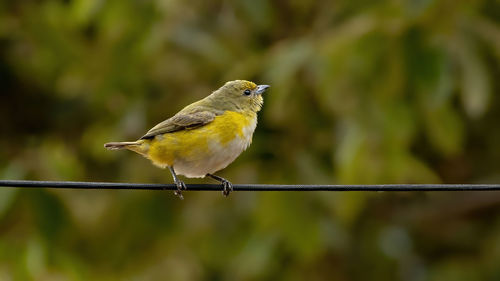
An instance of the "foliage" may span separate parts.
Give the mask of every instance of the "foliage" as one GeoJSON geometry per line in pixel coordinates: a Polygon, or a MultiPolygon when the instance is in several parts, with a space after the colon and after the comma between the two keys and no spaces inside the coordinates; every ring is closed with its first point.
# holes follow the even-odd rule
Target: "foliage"
{"type": "MultiPolygon", "coordinates": [[[[207,1],[48,0],[44,1],[0,1],[0,80],[2,87],[0,110],[0,178],[9,179],[77,180],[139,182],[172,182],[168,172],[151,166],[145,159],[131,153],[104,151],[104,142],[135,139],[157,123],[230,80],[243,79],[273,85],[267,94],[252,147],[220,174],[236,183],[380,183],[495,182],[500,180],[500,147],[498,82],[500,54],[500,7],[496,1],[207,1]]],[[[234,193],[228,201],[218,194],[187,192],[182,202],[167,192],[61,190],[0,190],[0,280],[305,280],[497,280],[500,276],[500,201],[494,193],[403,194],[399,193],[234,193]]]]}

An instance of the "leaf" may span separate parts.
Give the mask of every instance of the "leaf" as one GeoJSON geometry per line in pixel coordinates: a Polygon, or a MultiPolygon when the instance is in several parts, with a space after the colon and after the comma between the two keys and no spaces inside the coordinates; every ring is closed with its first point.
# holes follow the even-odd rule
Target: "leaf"
{"type": "Polygon", "coordinates": [[[430,109],[426,112],[425,121],[425,127],[427,135],[432,145],[441,153],[445,155],[450,155],[458,153],[462,149],[465,135],[464,126],[462,121],[457,112],[449,105],[446,105],[435,109],[430,109]]]}
{"type": "Polygon", "coordinates": [[[459,46],[457,46],[459,63],[461,67],[461,97],[463,105],[467,113],[470,117],[477,118],[485,112],[491,96],[491,81],[486,67],[477,50],[470,44],[464,42],[459,46]]]}
{"type": "Polygon", "coordinates": [[[5,188],[1,190],[0,191],[0,218],[2,217],[4,213],[8,210],[14,200],[15,196],[18,192],[19,189],[15,188],[5,188]]]}

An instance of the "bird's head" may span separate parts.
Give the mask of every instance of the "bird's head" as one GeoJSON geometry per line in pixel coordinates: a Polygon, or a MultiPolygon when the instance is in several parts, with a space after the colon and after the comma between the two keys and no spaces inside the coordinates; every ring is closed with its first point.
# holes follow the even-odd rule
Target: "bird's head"
{"type": "Polygon", "coordinates": [[[257,112],[261,109],[263,102],[262,94],[271,86],[267,85],[257,85],[252,82],[244,80],[233,80],[235,81],[230,81],[214,92],[210,97],[213,102],[213,106],[220,110],[228,110],[248,113],[257,112]]]}

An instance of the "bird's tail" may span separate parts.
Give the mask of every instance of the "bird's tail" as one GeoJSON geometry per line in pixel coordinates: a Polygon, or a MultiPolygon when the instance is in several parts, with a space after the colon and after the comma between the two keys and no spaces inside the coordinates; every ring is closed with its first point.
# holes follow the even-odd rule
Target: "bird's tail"
{"type": "Polygon", "coordinates": [[[133,151],[142,155],[145,157],[149,157],[147,156],[149,149],[149,141],[145,140],[137,140],[139,141],[131,142],[112,142],[104,144],[104,147],[110,150],[114,150],[127,149],[133,151]]]}
{"type": "Polygon", "coordinates": [[[104,147],[110,150],[129,149],[133,146],[140,146],[141,144],[141,142],[137,142],[139,141],[135,142],[112,142],[104,144],[104,147]]]}

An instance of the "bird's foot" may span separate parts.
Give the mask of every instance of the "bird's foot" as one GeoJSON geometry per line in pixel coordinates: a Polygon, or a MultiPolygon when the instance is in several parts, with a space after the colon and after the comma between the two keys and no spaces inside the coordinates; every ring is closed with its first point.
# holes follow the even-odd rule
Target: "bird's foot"
{"type": "Polygon", "coordinates": [[[224,197],[228,197],[230,193],[231,192],[233,191],[233,187],[232,183],[225,179],[224,178],[221,182],[223,188],[222,193],[224,197]]]}
{"type": "Polygon", "coordinates": [[[184,198],[181,191],[186,190],[187,190],[186,186],[184,182],[180,180],[176,180],[175,183],[177,187],[177,190],[174,191],[174,194],[180,198],[182,201],[184,198]]]}
{"type": "Polygon", "coordinates": [[[233,187],[232,183],[225,179],[221,177],[209,173],[205,175],[208,176],[218,181],[222,184],[222,189],[223,187],[222,194],[226,197],[228,197],[230,193],[231,192],[233,191],[233,187]]]}

